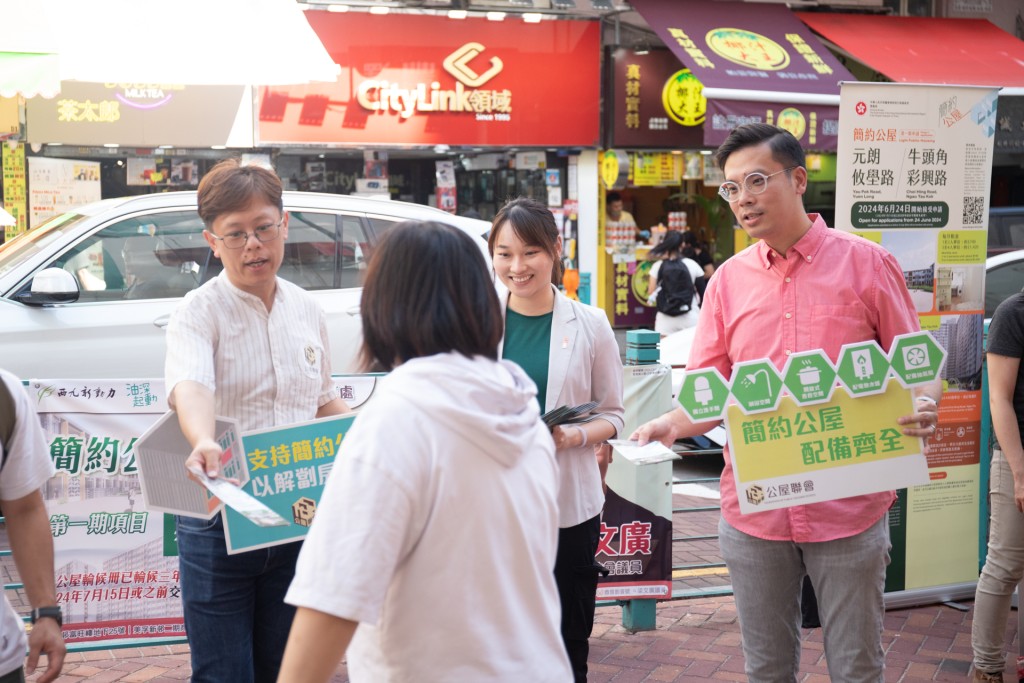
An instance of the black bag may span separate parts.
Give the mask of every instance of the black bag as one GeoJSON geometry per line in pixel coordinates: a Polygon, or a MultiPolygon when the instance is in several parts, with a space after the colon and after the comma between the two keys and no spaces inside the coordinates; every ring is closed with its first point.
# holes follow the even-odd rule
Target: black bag
{"type": "Polygon", "coordinates": [[[682,259],[675,259],[662,261],[657,281],[661,289],[656,298],[656,306],[658,311],[669,316],[677,316],[690,312],[695,292],[695,287],[689,269],[682,259]]]}

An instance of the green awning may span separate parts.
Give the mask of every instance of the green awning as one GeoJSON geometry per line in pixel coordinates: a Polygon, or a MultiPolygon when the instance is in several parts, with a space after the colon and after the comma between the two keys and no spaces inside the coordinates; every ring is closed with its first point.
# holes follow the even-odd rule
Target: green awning
{"type": "Polygon", "coordinates": [[[46,98],[55,97],[60,91],[59,57],[55,54],[8,52],[0,52],[0,97],[12,98],[18,96],[30,97],[39,96],[46,98]]]}

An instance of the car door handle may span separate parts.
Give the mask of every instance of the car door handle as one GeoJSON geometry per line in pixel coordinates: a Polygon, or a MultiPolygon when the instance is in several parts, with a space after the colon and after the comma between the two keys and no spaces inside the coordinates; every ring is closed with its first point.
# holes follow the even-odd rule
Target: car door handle
{"type": "Polygon", "coordinates": [[[357,305],[351,308],[347,309],[346,313],[350,316],[360,316],[360,306],[357,305]]]}
{"type": "Polygon", "coordinates": [[[153,323],[156,327],[161,328],[166,328],[169,323],[170,314],[165,314],[154,319],[153,323]]]}

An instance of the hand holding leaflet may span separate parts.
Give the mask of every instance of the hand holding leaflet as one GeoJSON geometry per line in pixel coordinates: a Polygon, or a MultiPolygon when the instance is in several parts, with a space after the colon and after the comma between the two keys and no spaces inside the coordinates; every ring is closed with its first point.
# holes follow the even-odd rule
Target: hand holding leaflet
{"type": "Polygon", "coordinates": [[[223,478],[210,478],[199,467],[189,469],[197,480],[226,505],[230,507],[258,526],[267,527],[288,526],[289,522],[277,513],[243,490],[235,483],[223,478]]]}

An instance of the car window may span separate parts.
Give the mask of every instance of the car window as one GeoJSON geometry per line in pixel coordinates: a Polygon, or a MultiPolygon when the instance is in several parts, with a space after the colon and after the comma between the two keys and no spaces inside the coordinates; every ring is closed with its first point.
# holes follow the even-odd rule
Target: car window
{"type": "Polygon", "coordinates": [[[986,278],[985,309],[985,318],[991,318],[995,309],[1002,301],[1024,289],[1024,259],[994,267],[987,271],[986,278]]]}
{"type": "Polygon", "coordinates": [[[202,223],[195,211],[175,211],[137,216],[111,224],[81,241],[46,266],[60,268],[74,275],[81,289],[78,301],[84,303],[125,299],[179,298],[198,285],[200,265],[206,260],[209,248],[202,236],[202,223]]]}
{"type": "Polygon", "coordinates": [[[1003,231],[1007,238],[1007,245],[1018,248],[1024,248],[1024,216],[1011,216],[1006,218],[1003,224],[1003,231]]]}
{"type": "Polygon", "coordinates": [[[336,227],[336,217],[332,214],[292,211],[289,219],[288,236],[285,246],[284,260],[279,271],[279,276],[307,290],[332,289],[336,287],[335,280],[337,252],[336,227]]]}
{"type": "Polygon", "coordinates": [[[372,252],[372,245],[368,237],[363,223],[356,215],[341,215],[340,281],[339,286],[344,289],[362,287],[366,264],[372,252]]]}

